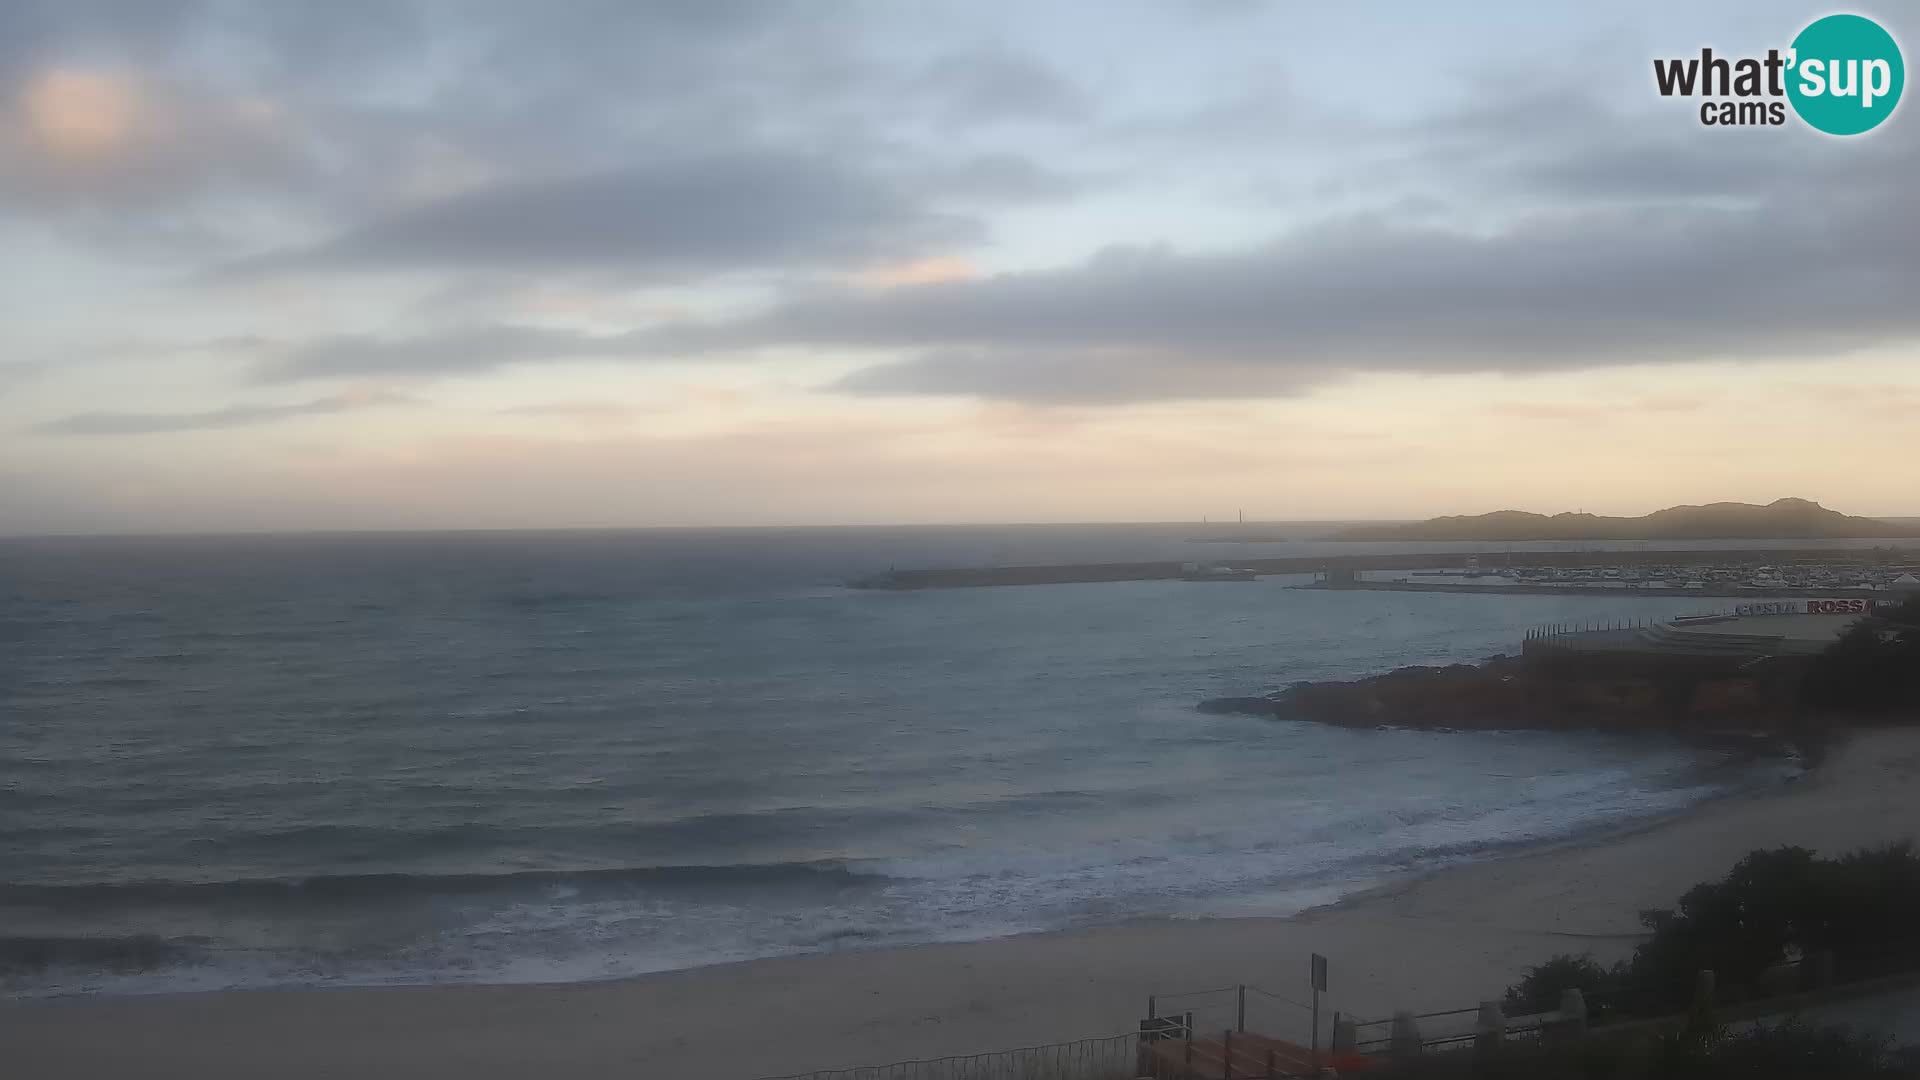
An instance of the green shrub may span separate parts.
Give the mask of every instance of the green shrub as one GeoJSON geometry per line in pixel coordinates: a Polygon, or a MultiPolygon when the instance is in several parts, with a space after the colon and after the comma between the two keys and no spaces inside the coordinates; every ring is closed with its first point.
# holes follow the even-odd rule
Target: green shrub
{"type": "Polygon", "coordinates": [[[1713,1080],[1879,1080],[1915,1076],[1889,1056],[1888,1042],[1844,1029],[1792,1023],[1710,1038],[1669,1034],[1616,1039],[1594,1039],[1570,1045],[1511,1044],[1490,1055],[1471,1053],[1436,1054],[1390,1065],[1382,1071],[1382,1080],[1713,1080]]]}
{"type": "Polygon", "coordinates": [[[1799,688],[1799,705],[1806,711],[1864,716],[1910,716],[1920,708],[1920,600],[1911,600],[1854,625],[1834,644],[1812,659],[1799,688]]]}
{"type": "Polygon", "coordinates": [[[1528,970],[1521,980],[1507,989],[1503,1001],[1503,1012],[1509,1016],[1533,1015],[1558,1009],[1563,991],[1578,988],[1589,998],[1605,994],[1613,988],[1614,975],[1587,954],[1560,954],[1528,970]]]}
{"type": "Polygon", "coordinates": [[[1585,991],[1593,1019],[1604,1021],[1608,1012],[1637,1016],[1674,1015],[1688,1010],[1699,970],[1715,971],[1717,1001],[1730,1002],[1765,994],[1763,974],[1776,965],[1824,950],[1833,952],[1835,975],[1843,981],[1920,968],[1920,858],[1908,843],[1823,860],[1802,847],[1750,852],[1723,880],[1696,885],[1682,896],[1676,908],[1645,911],[1640,918],[1651,934],[1628,962],[1607,971],[1588,956],[1559,955],[1532,969],[1506,992],[1505,1008],[1512,1016],[1556,1009],[1562,989],[1578,987],[1585,991]]]}
{"type": "Polygon", "coordinates": [[[1714,1040],[1706,1049],[1699,1064],[1691,1072],[1670,1074],[1677,1080],[1713,1080],[1741,1078],[1766,1078],[1770,1080],[1843,1080],[1900,1075],[1889,1059],[1890,1040],[1858,1033],[1844,1027],[1819,1027],[1791,1021],[1780,1025],[1758,1027],[1714,1040]]]}

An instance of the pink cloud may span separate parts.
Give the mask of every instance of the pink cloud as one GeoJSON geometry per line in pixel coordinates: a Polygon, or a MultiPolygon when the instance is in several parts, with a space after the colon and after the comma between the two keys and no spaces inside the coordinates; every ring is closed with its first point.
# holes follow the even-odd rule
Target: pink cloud
{"type": "Polygon", "coordinates": [[[851,279],[860,286],[877,289],[883,289],[971,279],[979,276],[979,270],[971,260],[956,256],[935,256],[867,269],[851,275],[851,279]]]}

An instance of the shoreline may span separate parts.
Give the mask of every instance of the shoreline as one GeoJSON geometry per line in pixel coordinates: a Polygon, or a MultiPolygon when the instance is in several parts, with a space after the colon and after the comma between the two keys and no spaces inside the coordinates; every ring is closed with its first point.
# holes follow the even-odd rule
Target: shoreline
{"type": "MultiPolygon", "coordinates": [[[[1465,860],[1403,874],[1285,918],[1298,918],[1324,912],[1363,908],[1372,903],[1392,901],[1446,875],[1468,872],[1488,865],[1548,857],[1625,842],[1684,823],[1720,807],[1745,803],[1765,803],[1792,797],[1817,769],[1810,765],[1797,774],[1709,796],[1677,810],[1635,819],[1570,836],[1525,843],[1487,858],[1465,860]]],[[[1637,931],[1629,936],[1644,937],[1637,931]]]]}
{"type": "MultiPolygon", "coordinates": [[[[857,939],[837,945],[799,946],[753,955],[721,955],[651,969],[574,976],[547,975],[513,978],[461,977],[456,969],[425,977],[415,975],[344,977],[334,981],[205,983],[201,985],[86,986],[69,989],[0,989],[0,1007],[9,1002],[104,1000],[240,993],[350,992],[359,990],[428,989],[451,987],[544,987],[614,983],[778,960],[935,946],[956,946],[1067,933],[1145,926],[1185,925],[1198,921],[1253,919],[1292,919],[1392,892],[1444,871],[1612,840],[1658,827],[1727,800],[1774,797],[1787,791],[1810,770],[1804,754],[1789,748],[1730,745],[1728,741],[1661,734],[1677,747],[1722,753],[1722,760],[1697,764],[1694,788],[1714,789],[1679,806],[1594,820],[1556,834],[1487,840],[1470,851],[1434,849],[1412,866],[1378,867],[1363,877],[1300,883],[1282,893],[1278,904],[1270,891],[1216,896],[1212,905],[1026,928],[876,942],[857,939]],[[1798,770],[1792,773],[1761,774],[1764,763],[1798,770]]],[[[1570,730],[1536,728],[1468,729],[1380,726],[1381,730],[1493,735],[1586,735],[1620,739],[1622,732],[1602,728],[1570,730]]],[[[829,858],[822,865],[844,865],[829,858]]]]}
{"type": "MultiPolygon", "coordinates": [[[[1795,778],[1702,801],[1677,814],[1404,875],[1287,917],[1159,918],[966,942],[909,945],[764,958],[585,983],[349,987],[35,999],[0,1003],[0,1036],[21,1076],[336,1076],[347,1072],[448,1078],[608,1073],[620,1069],[667,1077],[748,1078],[1112,1035],[1132,1030],[1151,995],[1245,982],[1302,998],[1309,951],[1331,957],[1332,979],[1326,1007],[1377,1018],[1397,1008],[1458,1008],[1498,994],[1527,967],[1560,952],[1592,951],[1603,963],[1624,957],[1640,938],[1639,909],[1671,905],[1687,887],[1717,877],[1752,848],[1797,844],[1833,853],[1913,837],[1920,819],[1920,730],[1891,728],[1855,732],[1819,765],[1795,778]]],[[[1283,1036],[1305,1027],[1299,1010],[1262,998],[1247,1026],[1283,1036]]]]}

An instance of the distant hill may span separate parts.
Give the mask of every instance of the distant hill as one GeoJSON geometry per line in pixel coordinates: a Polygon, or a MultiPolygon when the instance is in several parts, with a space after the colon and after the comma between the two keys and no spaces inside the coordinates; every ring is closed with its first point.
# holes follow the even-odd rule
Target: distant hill
{"type": "Polygon", "coordinates": [[[1549,516],[1509,509],[1476,516],[1445,516],[1418,523],[1354,527],[1330,537],[1340,541],[1464,540],[1479,541],[1769,539],[1920,536],[1920,527],[1846,515],[1800,498],[1784,498],[1765,505],[1728,502],[1670,507],[1641,517],[1610,517],[1579,513],[1565,513],[1549,516]]]}

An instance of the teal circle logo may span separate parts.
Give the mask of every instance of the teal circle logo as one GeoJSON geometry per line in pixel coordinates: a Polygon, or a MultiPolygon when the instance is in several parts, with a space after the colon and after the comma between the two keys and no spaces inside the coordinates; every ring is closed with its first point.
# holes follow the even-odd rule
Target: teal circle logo
{"type": "Polygon", "coordinates": [[[1845,136],[1864,133],[1883,123],[1898,105],[1904,85],[1904,61],[1893,36],[1873,20],[1852,13],[1823,16],[1803,29],[1792,43],[1787,95],[1796,113],[1813,128],[1829,134],[1845,136]]]}

